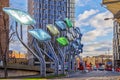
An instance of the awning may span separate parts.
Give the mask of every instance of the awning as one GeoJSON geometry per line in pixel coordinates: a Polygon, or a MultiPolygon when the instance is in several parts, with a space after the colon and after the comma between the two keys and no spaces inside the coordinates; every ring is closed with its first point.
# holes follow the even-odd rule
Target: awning
{"type": "Polygon", "coordinates": [[[116,20],[116,21],[120,23],[120,0],[103,0],[102,4],[105,5],[108,10],[113,13],[114,17],[116,20]]]}

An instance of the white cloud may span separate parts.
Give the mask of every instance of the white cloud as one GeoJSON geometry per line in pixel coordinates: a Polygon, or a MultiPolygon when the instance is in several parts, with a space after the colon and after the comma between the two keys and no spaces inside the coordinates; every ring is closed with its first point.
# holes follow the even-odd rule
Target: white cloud
{"type": "Polygon", "coordinates": [[[104,40],[102,40],[100,40],[104,42],[99,42],[95,40],[100,37],[102,38],[100,39],[102,39],[103,36],[113,36],[108,34],[111,33],[113,33],[113,22],[114,21],[110,20],[105,21],[104,18],[108,18],[112,17],[112,14],[109,12],[108,11],[104,12],[99,12],[99,10],[96,10],[93,9],[85,11],[81,14],[80,13],[76,21],[76,26],[81,27],[79,28],[84,30],[88,27],[92,27],[93,29],[84,33],[82,40],[82,43],[86,45],[84,45],[84,50],[83,54],[84,56],[95,55],[105,54],[105,53],[109,47],[111,54],[112,52],[112,39],[108,41],[104,40]]]}
{"type": "Polygon", "coordinates": [[[86,11],[82,14],[79,14],[76,21],[75,26],[80,27],[89,25],[88,20],[91,16],[96,14],[96,13],[100,11],[98,10],[90,9],[92,10],[86,11]]]}
{"type": "Polygon", "coordinates": [[[112,25],[112,20],[108,20],[106,21],[103,19],[107,18],[112,17],[112,14],[110,12],[106,11],[106,12],[99,13],[92,17],[89,21],[90,25],[96,28],[101,28],[99,29],[106,28],[110,28],[114,25],[112,25]]]}
{"type": "Polygon", "coordinates": [[[109,12],[104,12],[100,13],[98,12],[100,11],[96,10],[90,9],[92,10],[86,11],[82,14],[79,15],[77,19],[75,24],[77,24],[75,25],[81,28],[85,28],[83,27],[88,26],[95,28],[95,29],[88,32],[84,34],[83,39],[83,41],[93,41],[98,37],[102,36],[106,36],[108,33],[112,32],[113,22],[112,20],[105,21],[104,18],[108,17],[112,17],[112,14],[109,12]]]}
{"type": "Polygon", "coordinates": [[[90,44],[85,45],[84,48],[83,56],[94,56],[108,53],[111,54],[112,54],[112,48],[111,44],[112,46],[112,41],[105,41],[101,42],[94,42],[90,44]],[[108,50],[109,50],[109,51],[108,52],[108,50]]]}

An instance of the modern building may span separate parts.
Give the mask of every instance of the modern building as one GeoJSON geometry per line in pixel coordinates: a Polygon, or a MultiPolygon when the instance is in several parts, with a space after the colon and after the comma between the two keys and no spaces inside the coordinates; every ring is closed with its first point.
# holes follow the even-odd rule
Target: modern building
{"type": "MultiPolygon", "coordinates": [[[[63,20],[65,18],[69,18],[74,24],[75,14],[74,16],[75,10],[75,0],[28,0],[28,12],[33,16],[37,23],[36,23],[35,27],[41,28],[45,30],[47,30],[46,25],[47,24],[54,24],[56,20],[63,20]]],[[[29,39],[28,44],[31,42],[31,38],[30,35],[28,35],[29,39]]],[[[33,57],[32,53],[30,56],[29,54],[29,58],[33,58],[32,55],[33,57]]],[[[32,62],[31,60],[30,62],[32,62]]]]}
{"type": "Polygon", "coordinates": [[[9,34],[9,19],[8,15],[3,12],[2,8],[4,7],[8,7],[9,5],[9,0],[0,0],[0,60],[4,58],[2,57],[5,56],[6,52],[8,52],[9,47],[7,46],[9,46],[8,42],[9,34]]]}
{"type": "Polygon", "coordinates": [[[114,58],[113,56],[114,59],[113,64],[114,62],[114,67],[120,67],[120,1],[118,0],[113,1],[111,0],[112,1],[108,0],[103,0],[102,2],[104,6],[105,4],[104,8],[105,7],[113,14],[113,18],[107,18],[109,19],[113,19],[114,20],[113,29],[113,54],[114,58]]]}
{"type": "Polygon", "coordinates": [[[113,35],[113,48],[114,62],[114,67],[120,66],[120,23],[119,23],[115,21],[114,24],[113,32],[114,30],[113,35]]]}
{"type": "Polygon", "coordinates": [[[111,62],[113,61],[113,55],[100,55],[98,56],[94,56],[90,57],[88,56],[83,58],[83,61],[87,64],[92,64],[94,66],[97,64],[107,64],[108,61],[111,62]]]}
{"type": "Polygon", "coordinates": [[[28,3],[28,12],[34,17],[37,22],[38,23],[34,26],[41,28],[46,29],[46,24],[55,24],[53,23],[57,20],[60,20],[61,18],[63,19],[67,17],[68,18],[69,18],[74,22],[75,15],[74,17],[75,7],[74,9],[75,0],[29,0],[28,3]]]}

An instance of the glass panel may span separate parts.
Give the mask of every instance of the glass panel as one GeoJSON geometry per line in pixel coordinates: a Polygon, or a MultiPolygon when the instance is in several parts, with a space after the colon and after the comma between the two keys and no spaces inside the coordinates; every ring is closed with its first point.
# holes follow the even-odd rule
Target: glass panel
{"type": "Polygon", "coordinates": [[[55,36],[59,35],[60,33],[58,29],[53,25],[52,24],[48,24],[47,27],[51,34],[55,36]]]}
{"type": "Polygon", "coordinates": [[[78,36],[77,35],[72,27],[71,29],[70,27],[69,31],[73,36],[74,37],[78,36]]]}
{"type": "Polygon", "coordinates": [[[69,40],[68,42],[67,38],[63,37],[59,37],[58,39],[57,37],[57,42],[62,46],[67,46],[69,44],[69,40]]]}
{"type": "Polygon", "coordinates": [[[71,34],[67,32],[67,37],[69,41],[73,41],[74,39],[72,35],[73,34],[71,34]]]}
{"type": "Polygon", "coordinates": [[[22,24],[29,25],[36,24],[36,21],[27,13],[23,11],[17,9],[11,8],[3,8],[3,11],[7,13],[9,15],[13,17],[14,19],[22,24]]]}
{"type": "Polygon", "coordinates": [[[73,27],[73,23],[71,22],[72,21],[67,18],[65,18],[65,21],[68,28],[72,28],[73,27]]]}
{"type": "Polygon", "coordinates": [[[27,31],[35,38],[40,41],[48,41],[52,38],[51,37],[48,33],[41,29],[34,29],[27,31]]]}
{"type": "Polygon", "coordinates": [[[55,21],[56,26],[62,31],[66,30],[66,24],[62,21],[55,21]]]}

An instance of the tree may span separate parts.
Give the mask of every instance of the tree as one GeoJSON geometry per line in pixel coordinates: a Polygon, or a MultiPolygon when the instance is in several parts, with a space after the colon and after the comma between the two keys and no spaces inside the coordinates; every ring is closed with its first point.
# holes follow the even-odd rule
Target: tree
{"type": "Polygon", "coordinates": [[[0,58],[1,58],[3,62],[4,72],[4,76],[6,79],[8,75],[7,70],[7,63],[9,51],[9,44],[12,39],[13,36],[15,32],[13,30],[12,32],[12,27],[11,25],[9,30],[9,19],[7,15],[6,16],[4,12],[1,12],[0,19],[1,17],[0,22],[1,22],[0,31],[0,58]]]}

